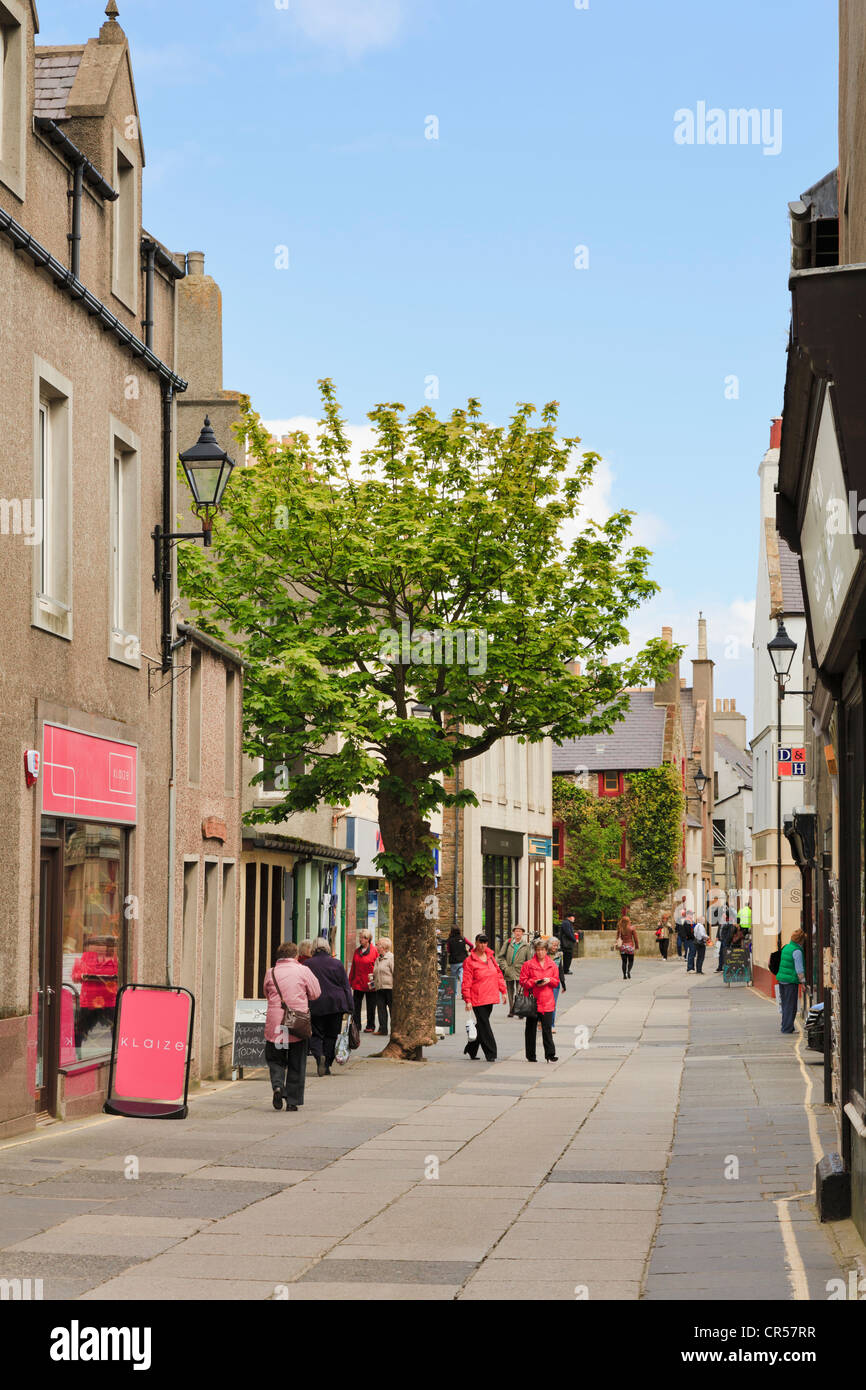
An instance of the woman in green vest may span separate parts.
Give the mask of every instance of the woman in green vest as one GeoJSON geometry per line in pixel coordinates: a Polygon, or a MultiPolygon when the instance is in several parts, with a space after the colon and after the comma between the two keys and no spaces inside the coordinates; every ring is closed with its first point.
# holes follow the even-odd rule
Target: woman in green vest
{"type": "Polygon", "coordinates": [[[779,989],[782,1014],[781,1033],[793,1034],[800,985],[805,983],[805,968],[803,948],[806,933],[801,929],[797,929],[792,934],[791,940],[782,948],[776,978],[779,989]]]}

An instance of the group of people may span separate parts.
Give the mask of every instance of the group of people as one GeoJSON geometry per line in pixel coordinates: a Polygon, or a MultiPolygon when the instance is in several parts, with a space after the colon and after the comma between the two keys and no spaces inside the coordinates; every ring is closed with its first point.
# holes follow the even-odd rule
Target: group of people
{"type": "MultiPolygon", "coordinates": [[[[485,933],[477,934],[473,947],[455,927],[446,942],[449,967],[467,1010],[470,1035],[463,1051],[472,1059],[476,1059],[480,1049],[488,1063],[497,1061],[497,1045],[490,1021],[493,1007],[499,1002],[508,1005],[508,1017],[514,1017],[518,993],[534,999],[535,1009],[525,1016],[525,1055],[528,1062],[537,1062],[537,1035],[540,1027],[546,1062],[558,1060],[553,1039],[557,1003],[560,992],[566,990],[565,977],[572,972],[566,966],[566,952],[558,938],[538,936],[529,944],[523,927],[516,924],[497,954],[493,952],[485,933]]],[[[574,947],[567,955],[569,967],[574,947]]]]}
{"type": "Polygon", "coordinates": [[[330,1075],[345,1015],[353,1011],[353,995],[349,980],[341,961],[333,956],[327,938],[321,937],[309,943],[283,942],[278,948],[274,967],[266,973],[264,983],[267,1006],[265,1029],[265,1058],[268,1065],[273,1093],[273,1107],[278,1110],[296,1111],[303,1105],[308,1054],[316,1059],[318,1076],[330,1075]],[[309,1015],[312,1032],[308,1038],[286,1030],[283,1023],[285,1009],[309,1015]]]}
{"type": "Polygon", "coordinates": [[[392,1009],[394,960],[392,941],[386,937],[380,937],[378,943],[374,944],[371,931],[364,929],[359,933],[357,946],[350,965],[349,978],[353,994],[353,1015],[357,1028],[361,1030],[362,1006],[366,1000],[366,1022],[364,1032],[390,1036],[390,1013],[392,1009]]]}

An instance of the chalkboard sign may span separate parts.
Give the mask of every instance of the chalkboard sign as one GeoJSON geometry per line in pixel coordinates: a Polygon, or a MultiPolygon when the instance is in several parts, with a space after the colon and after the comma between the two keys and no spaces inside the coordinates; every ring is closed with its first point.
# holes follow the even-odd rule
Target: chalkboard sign
{"type": "Polygon", "coordinates": [[[455,980],[450,977],[440,978],[437,1000],[435,1021],[437,1033],[446,1034],[455,1034],[455,1015],[456,995],[455,980]]]}
{"type": "Polygon", "coordinates": [[[725,965],[733,969],[745,969],[748,965],[748,955],[744,947],[728,948],[725,957],[725,965]]]}
{"type": "Polygon", "coordinates": [[[235,1006],[232,1066],[237,1068],[265,1067],[265,1022],[267,1007],[267,1000],[238,1000],[235,1006]]]}

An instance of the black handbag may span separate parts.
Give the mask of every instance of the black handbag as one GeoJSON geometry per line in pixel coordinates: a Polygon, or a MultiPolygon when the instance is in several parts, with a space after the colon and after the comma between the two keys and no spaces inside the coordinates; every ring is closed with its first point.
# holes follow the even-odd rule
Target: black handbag
{"type": "Polygon", "coordinates": [[[537,1018],[538,1013],[536,996],[532,993],[526,994],[519,986],[515,993],[513,1011],[516,1017],[527,1019],[537,1018]]]}

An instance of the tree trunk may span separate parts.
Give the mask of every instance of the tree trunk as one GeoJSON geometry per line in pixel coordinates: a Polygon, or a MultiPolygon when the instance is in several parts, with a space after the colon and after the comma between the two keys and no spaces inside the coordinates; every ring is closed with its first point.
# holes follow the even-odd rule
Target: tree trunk
{"type": "MultiPolygon", "coordinates": [[[[392,1009],[391,1037],[381,1056],[400,1060],[421,1061],[423,1047],[436,1044],[435,1017],[438,982],[433,864],[431,854],[429,874],[407,876],[403,883],[392,883],[392,925],[395,963],[392,1009]]],[[[386,853],[400,855],[407,864],[424,851],[431,831],[416,809],[395,801],[380,789],[379,802],[379,822],[386,853]]]]}

